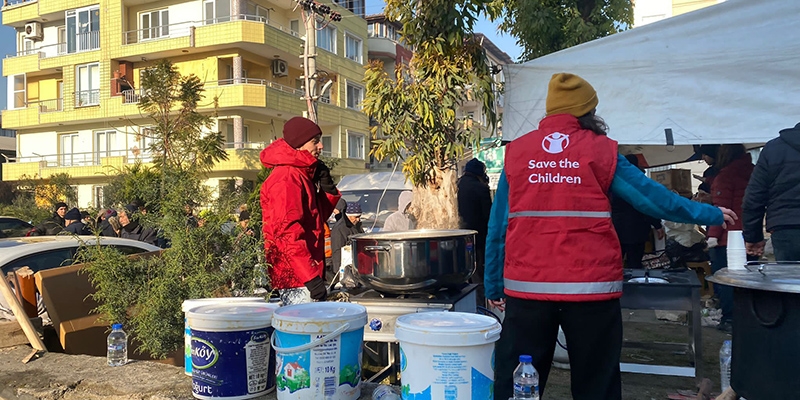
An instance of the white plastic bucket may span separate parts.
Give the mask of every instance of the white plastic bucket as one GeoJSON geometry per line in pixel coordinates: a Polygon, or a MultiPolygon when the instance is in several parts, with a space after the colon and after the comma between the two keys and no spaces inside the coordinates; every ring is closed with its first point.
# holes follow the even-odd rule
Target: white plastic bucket
{"type": "Polygon", "coordinates": [[[361,371],[363,334],[367,319],[366,308],[356,304],[337,302],[319,302],[281,307],[273,315],[272,325],[275,330],[272,342],[276,355],[276,380],[278,400],[315,400],[319,399],[346,400],[357,400],[361,395],[361,371]]]}
{"type": "Polygon", "coordinates": [[[457,312],[424,312],[399,316],[396,321],[395,336],[400,342],[401,381],[403,398],[412,398],[418,400],[480,400],[493,398],[494,368],[494,343],[500,338],[501,326],[494,318],[482,315],[457,312]]]}
{"type": "Polygon", "coordinates": [[[211,298],[193,299],[185,300],[182,304],[182,310],[184,314],[184,348],[185,352],[184,363],[185,375],[192,376],[191,350],[191,330],[187,318],[187,314],[191,309],[202,306],[217,304],[223,304],[231,302],[265,302],[264,298],[258,297],[222,297],[220,298],[211,298]]]}
{"type": "Polygon", "coordinates": [[[191,348],[193,369],[192,376],[192,388],[193,396],[200,399],[217,399],[234,400],[247,399],[260,396],[274,390],[275,385],[273,370],[270,365],[270,339],[272,332],[271,323],[272,315],[279,305],[262,302],[236,303],[216,304],[193,308],[188,313],[188,321],[192,329],[191,348]]]}

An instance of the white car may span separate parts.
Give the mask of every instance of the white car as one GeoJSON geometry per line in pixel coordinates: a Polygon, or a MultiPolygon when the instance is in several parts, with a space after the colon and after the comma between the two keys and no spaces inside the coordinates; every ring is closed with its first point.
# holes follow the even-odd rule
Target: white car
{"type": "MultiPolygon", "coordinates": [[[[97,245],[97,237],[90,236],[57,235],[59,236],[40,236],[0,239],[0,268],[4,278],[8,272],[13,271],[25,266],[29,267],[34,273],[39,271],[72,264],[75,256],[82,244],[91,245],[97,245]]],[[[100,237],[100,245],[112,247],[127,255],[161,250],[160,248],[146,243],[128,239],[111,237],[100,237]]],[[[14,319],[9,307],[4,298],[0,295],[0,319],[14,319]]]]}

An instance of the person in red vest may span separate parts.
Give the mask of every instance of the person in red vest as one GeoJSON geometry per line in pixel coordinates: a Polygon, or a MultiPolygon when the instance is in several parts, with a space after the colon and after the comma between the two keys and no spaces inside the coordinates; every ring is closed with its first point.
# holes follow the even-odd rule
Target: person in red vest
{"type": "Polygon", "coordinates": [[[546,105],[547,116],[539,122],[539,128],[518,138],[507,145],[504,165],[492,209],[486,245],[485,293],[491,304],[505,311],[502,334],[496,345],[495,399],[511,398],[513,387],[513,371],[521,354],[531,355],[540,374],[540,392],[544,394],[560,324],[565,334],[569,354],[573,400],[621,400],[620,355],[622,340],[622,323],[620,301],[623,285],[623,271],[620,246],[611,218],[610,195],[618,196],[646,215],[677,222],[717,225],[734,222],[736,215],[729,209],[693,202],[669,191],[666,187],[650,179],[618,153],[617,143],[606,136],[607,125],[594,113],[598,102],[597,93],[588,82],[573,74],[554,74],[549,84],[546,105]]]}

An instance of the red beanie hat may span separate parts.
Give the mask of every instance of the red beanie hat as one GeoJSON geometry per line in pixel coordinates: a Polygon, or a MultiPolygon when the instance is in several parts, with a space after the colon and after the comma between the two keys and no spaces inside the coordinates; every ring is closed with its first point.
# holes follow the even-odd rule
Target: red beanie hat
{"type": "Polygon", "coordinates": [[[283,139],[293,148],[298,148],[303,146],[307,142],[316,136],[322,134],[320,127],[315,123],[307,118],[299,117],[294,117],[287,121],[283,128],[283,139]]]}

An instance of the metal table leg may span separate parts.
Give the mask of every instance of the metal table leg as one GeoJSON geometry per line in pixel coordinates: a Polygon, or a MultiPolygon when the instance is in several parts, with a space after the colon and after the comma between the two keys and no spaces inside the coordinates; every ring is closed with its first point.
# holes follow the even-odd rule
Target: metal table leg
{"type": "Polygon", "coordinates": [[[701,320],[700,297],[700,287],[692,287],[692,303],[693,305],[691,309],[692,320],[691,324],[692,342],[694,358],[695,377],[698,384],[705,377],[703,368],[702,349],[702,327],[701,320]]]}

